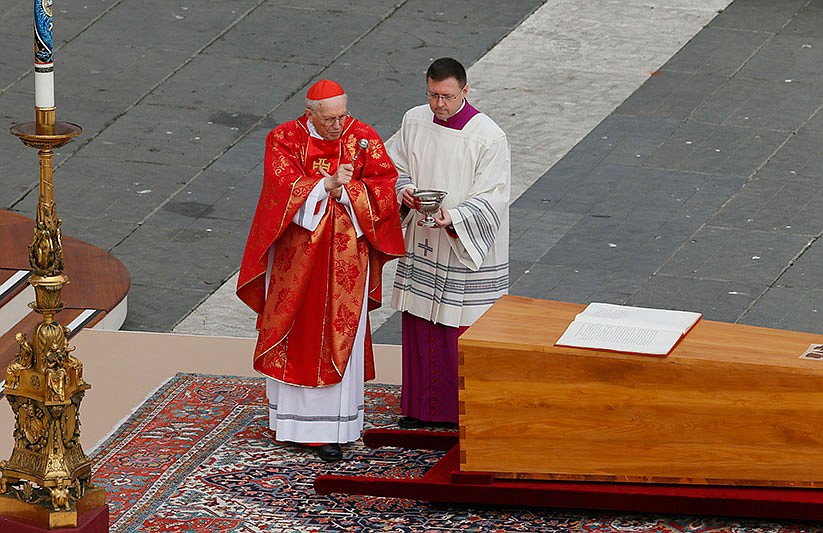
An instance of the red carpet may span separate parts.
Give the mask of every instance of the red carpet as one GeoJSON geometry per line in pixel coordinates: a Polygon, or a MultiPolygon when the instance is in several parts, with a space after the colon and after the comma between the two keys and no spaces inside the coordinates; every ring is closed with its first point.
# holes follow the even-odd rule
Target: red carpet
{"type": "MultiPolygon", "coordinates": [[[[633,532],[697,533],[720,532],[751,533],[803,533],[823,532],[816,524],[773,520],[741,520],[681,515],[658,515],[574,510],[465,505],[430,505],[408,499],[342,494],[320,495],[313,490],[313,481],[321,475],[421,478],[444,457],[444,451],[408,450],[392,447],[369,449],[361,443],[345,448],[345,462],[325,464],[304,450],[277,445],[268,429],[262,379],[178,374],[141,405],[106,441],[90,454],[95,462],[93,480],[107,490],[110,509],[110,531],[177,532],[227,531],[237,532],[284,531],[458,531],[633,532]]],[[[373,385],[367,387],[367,421],[371,427],[391,427],[397,414],[398,387],[373,385]]]]}

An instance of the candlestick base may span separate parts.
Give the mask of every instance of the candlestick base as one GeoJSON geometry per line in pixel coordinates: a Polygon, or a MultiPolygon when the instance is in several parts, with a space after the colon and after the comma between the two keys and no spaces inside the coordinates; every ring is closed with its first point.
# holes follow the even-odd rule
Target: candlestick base
{"type": "MultiPolygon", "coordinates": [[[[95,487],[87,490],[84,496],[75,502],[69,510],[57,510],[45,503],[34,503],[24,502],[4,494],[0,496],[0,516],[19,520],[23,523],[45,530],[59,528],[77,528],[84,514],[96,512],[105,506],[105,490],[99,487],[95,487]]],[[[4,524],[0,520],[0,525],[4,524]]]]}

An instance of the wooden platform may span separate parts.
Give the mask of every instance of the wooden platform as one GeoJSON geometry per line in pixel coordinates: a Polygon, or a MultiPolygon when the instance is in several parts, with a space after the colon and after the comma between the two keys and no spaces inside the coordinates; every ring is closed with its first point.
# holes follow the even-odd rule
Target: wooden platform
{"type": "MultiPolygon", "coordinates": [[[[84,327],[100,327],[117,330],[125,320],[127,296],[130,284],[129,272],[120,261],[106,251],[75,238],[64,235],[63,240],[65,274],[69,277],[69,283],[63,288],[62,296],[66,306],[56,317],[62,325],[69,326],[74,334],[84,327]]],[[[34,291],[26,282],[30,273],[28,248],[34,233],[34,219],[7,211],[0,210],[0,297],[0,369],[4,369],[16,356],[17,346],[14,336],[18,331],[31,335],[34,326],[43,318],[28,308],[28,303],[34,300],[34,291]]]]}
{"type": "Polygon", "coordinates": [[[816,521],[823,521],[823,491],[816,489],[773,487],[723,487],[704,485],[633,483],[598,483],[594,482],[520,479],[498,479],[486,472],[469,472],[459,469],[460,450],[457,437],[439,432],[384,429],[369,429],[363,437],[364,443],[371,448],[386,446],[418,449],[449,450],[424,476],[400,477],[395,473],[387,477],[328,474],[318,476],[313,483],[316,492],[322,495],[336,493],[412,499],[450,505],[457,503],[473,505],[498,505],[522,507],[543,507],[697,515],[725,516],[816,521]]]}
{"type": "Polygon", "coordinates": [[[823,483],[823,361],[798,358],[811,344],[823,342],[822,335],[818,335],[701,320],[667,358],[559,347],[553,345],[583,305],[508,296],[500,300],[460,338],[460,470],[492,473],[496,479],[511,478],[710,485],[820,487],[823,483]]]}

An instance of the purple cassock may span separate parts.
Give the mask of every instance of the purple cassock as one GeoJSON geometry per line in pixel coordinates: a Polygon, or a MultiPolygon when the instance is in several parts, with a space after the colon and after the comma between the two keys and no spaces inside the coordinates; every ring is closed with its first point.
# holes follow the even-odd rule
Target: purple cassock
{"type": "Polygon", "coordinates": [[[467,327],[452,327],[433,323],[405,312],[402,315],[402,375],[401,408],[403,415],[431,422],[458,423],[458,365],[457,340],[459,336],[467,327]]]}

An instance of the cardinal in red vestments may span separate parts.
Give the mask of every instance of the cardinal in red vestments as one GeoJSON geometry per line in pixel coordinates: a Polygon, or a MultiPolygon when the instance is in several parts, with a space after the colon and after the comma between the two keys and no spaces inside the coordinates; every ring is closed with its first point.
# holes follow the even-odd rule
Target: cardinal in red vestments
{"type": "MultiPolygon", "coordinates": [[[[346,110],[346,96],[338,83],[322,79],[308,90],[304,116],[280,125],[268,134],[265,148],[263,185],[241,265],[236,295],[257,313],[259,334],[254,355],[254,369],[277,382],[300,387],[330,387],[342,382],[353,352],[363,354],[362,375],[356,377],[358,381],[374,379],[374,364],[367,310],[381,306],[381,274],[384,263],[405,254],[395,189],[397,171],[387,155],[382,141],[373,128],[349,115],[346,110]]],[[[333,432],[290,430],[273,421],[279,440],[333,442],[348,442],[359,431],[355,428],[342,438],[333,432]]],[[[311,419],[296,412],[295,418],[311,419]]],[[[327,421],[328,414],[317,417],[327,421]]]]}

